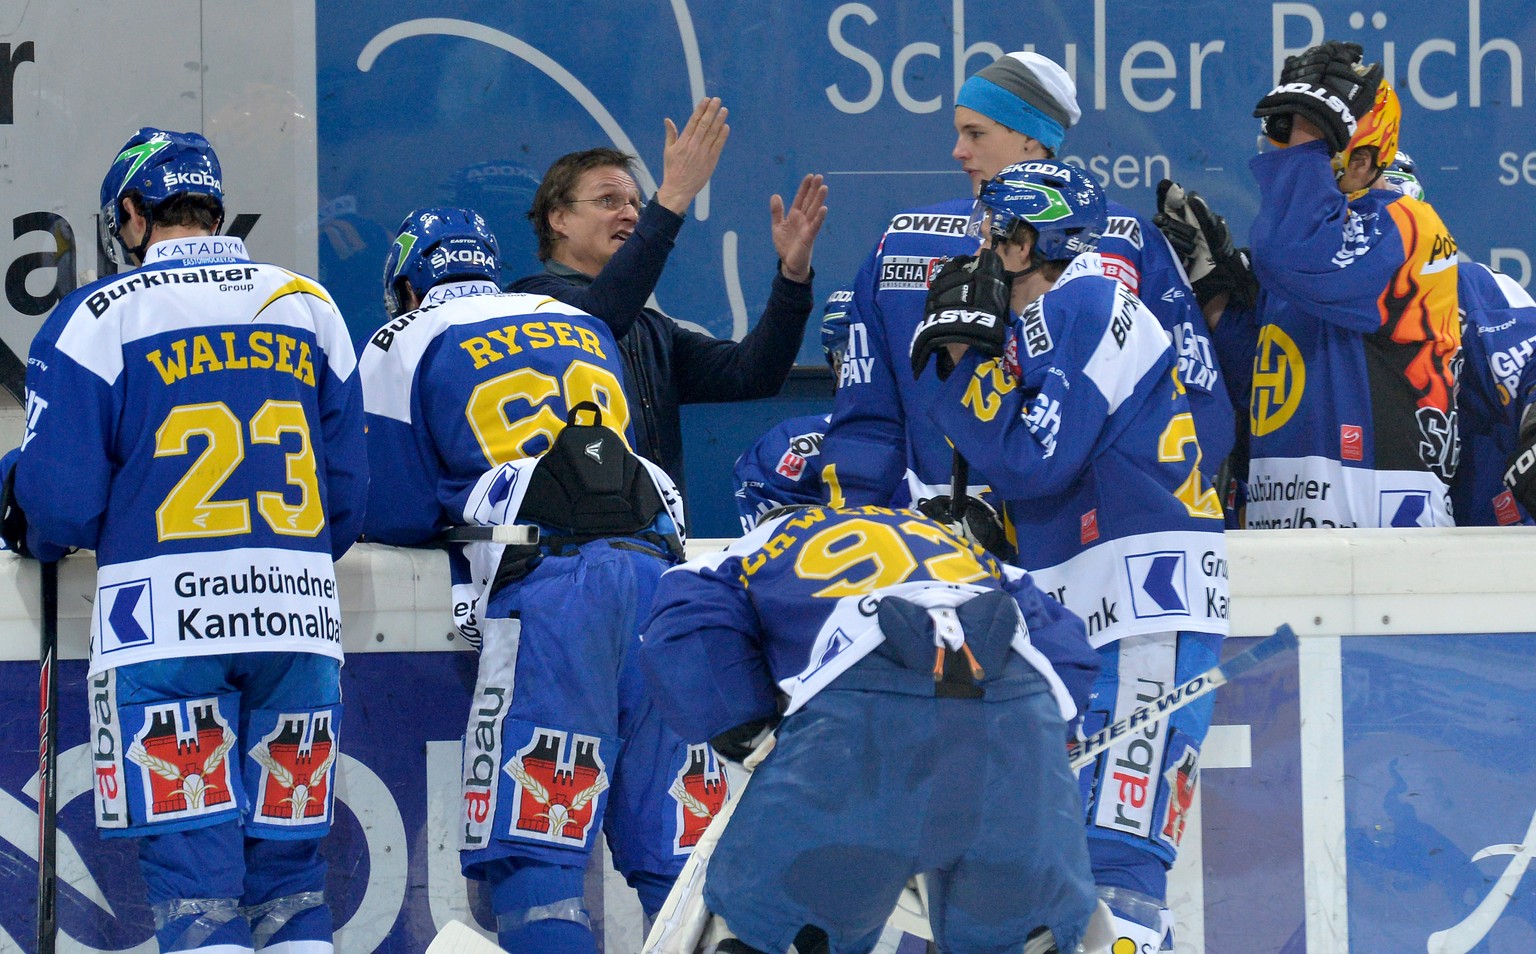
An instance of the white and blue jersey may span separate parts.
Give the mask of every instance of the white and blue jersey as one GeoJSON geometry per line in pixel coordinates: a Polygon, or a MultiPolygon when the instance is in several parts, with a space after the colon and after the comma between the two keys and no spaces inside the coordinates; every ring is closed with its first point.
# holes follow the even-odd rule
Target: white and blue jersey
{"type": "Polygon", "coordinates": [[[419,545],[460,520],[469,491],[482,474],[500,464],[538,455],[548,448],[576,402],[591,401],[601,408],[604,424],[634,446],[618,351],[606,326],[577,309],[545,296],[486,294],[495,288],[486,282],[462,282],[432,288],[423,307],[392,320],[375,332],[359,358],[367,407],[369,455],[374,464],[365,534],[369,540],[399,545],[419,545]],[[462,286],[474,286],[469,294],[453,294],[462,286]]]}
{"type": "Polygon", "coordinates": [[[1521,416],[1536,400],[1536,362],[1531,359],[1536,346],[1536,301],[1513,279],[1479,263],[1460,263],[1458,270],[1458,298],[1462,319],[1462,362],[1458,374],[1457,406],[1462,451],[1450,489],[1457,525],[1491,525],[1532,524],[1532,518],[1505,487],[1501,478],[1516,445],[1521,416]]]}
{"type": "Polygon", "coordinates": [[[67,546],[97,550],[98,576],[92,619],[91,674],[132,663],[239,652],[298,651],[341,659],[341,617],[332,563],[355,541],[362,522],[367,480],[362,398],[352,346],[343,320],[325,289],[311,279],[274,265],[251,262],[239,238],[209,236],[161,241],[148,249],[144,267],[95,282],[62,299],[33,341],[28,368],[27,425],[17,466],[16,491],[30,521],[33,553],[55,560],[67,546]]]}
{"type": "Polygon", "coordinates": [[[1147,309],[1121,284],[1105,279],[1095,254],[1077,256],[1053,289],[1016,316],[1004,359],[985,360],[968,353],[939,389],[929,417],[978,470],[986,474],[1019,547],[1018,563],[1031,571],[1040,586],[1086,620],[1095,647],[1126,636],[1173,630],[1226,633],[1227,599],[1221,506],[1201,467],[1202,451],[1169,340],[1147,309]]]}
{"type": "MultiPolygon", "coordinates": [[[[953,459],[945,434],[929,419],[926,409],[937,399],[938,385],[931,375],[913,380],[909,372],[911,339],[922,319],[929,283],[948,258],[976,253],[979,242],[966,234],[973,201],[955,200],[896,215],[857,275],[849,310],[850,341],[823,454],[823,467],[832,466],[827,491],[831,500],[857,504],[901,503],[948,491],[953,459]]],[[[1198,427],[1206,475],[1214,474],[1232,447],[1234,414],[1202,317],[1175,255],[1158,229],[1126,207],[1110,201],[1108,229],[1098,244],[1107,272],[1138,294],[1176,344],[1176,359],[1198,427]]],[[[986,468],[972,461],[971,482],[979,487],[988,483],[986,468]]]]}
{"type": "Polygon", "coordinates": [[[870,507],[836,510],[817,507],[773,519],[718,553],[698,558],[667,571],[646,631],[642,656],[652,682],[670,687],[658,700],[669,722],[698,742],[743,723],[777,714],[775,698],[782,691],[792,713],[876,647],[884,638],[871,608],[882,596],[947,601],[951,606],[993,590],[1007,590],[1027,609],[1026,620],[1012,647],[1050,683],[1064,719],[1072,719],[1099,667],[1082,638],[1081,622],[1042,598],[1028,573],[1002,563],[929,518],[912,511],[870,507]]]}
{"type": "Polygon", "coordinates": [[[777,506],[792,504],[819,504],[826,500],[821,477],[821,447],[830,415],[805,415],[780,422],[761,437],[736,460],[733,470],[734,496],[744,533],[753,530],[762,514],[777,506]]]}

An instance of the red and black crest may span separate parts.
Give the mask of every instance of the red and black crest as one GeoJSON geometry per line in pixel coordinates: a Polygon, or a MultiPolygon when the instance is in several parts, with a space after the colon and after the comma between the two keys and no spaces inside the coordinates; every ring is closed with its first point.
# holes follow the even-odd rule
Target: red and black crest
{"type": "Polygon", "coordinates": [[[728,785],[721,763],[711,748],[704,744],[692,744],[687,747],[687,758],[668,792],[677,803],[677,822],[673,848],[675,853],[692,848],[698,843],[709,823],[725,804],[728,796],[728,785]]]}
{"type": "Polygon", "coordinates": [[[567,845],[585,844],[596,817],[599,797],[608,787],[609,779],[599,751],[599,738],[538,726],[529,743],[517,752],[504,769],[518,784],[512,802],[516,814],[511,833],[538,840],[567,845]]]}
{"type": "Polygon", "coordinates": [[[278,715],[276,727],[251,750],[251,757],[262,769],[255,801],[255,812],[259,821],[277,824],[300,824],[328,821],[333,772],[337,752],[333,729],[333,714],[329,709],[315,712],[283,713],[278,715]]]}
{"type": "Polygon", "coordinates": [[[217,701],[211,698],[145,707],[145,723],[128,752],[128,758],[140,766],[148,821],[157,821],[173,815],[199,815],[228,808],[234,800],[232,768],[228,755],[236,737],[219,711],[217,701]]]}

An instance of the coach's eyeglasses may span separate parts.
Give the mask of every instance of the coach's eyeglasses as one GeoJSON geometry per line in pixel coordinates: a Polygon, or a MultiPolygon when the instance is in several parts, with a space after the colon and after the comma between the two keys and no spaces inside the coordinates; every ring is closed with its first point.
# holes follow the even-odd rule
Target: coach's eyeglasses
{"type": "Polygon", "coordinates": [[[626,205],[638,212],[642,210],[642,205],[638,197],[625,197],[613,194],[607,194],[594,198],[569,200],[568,204],[574,204],[586,202],[597,203],[603,210],[611,212],[616,211],[626,205]]]}

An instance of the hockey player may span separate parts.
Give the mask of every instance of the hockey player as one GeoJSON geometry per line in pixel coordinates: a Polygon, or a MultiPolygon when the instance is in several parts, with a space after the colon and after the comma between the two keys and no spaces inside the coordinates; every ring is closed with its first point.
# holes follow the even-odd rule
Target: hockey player
{"type": "Polygon", "coordinates": [[[95,814],[103,837],[134,837],[161,951],[328,954],[333,924],[324,894],[326,867],[318,848],[331,823],[340,727],[341,616],[332,562],[350,548],[361,524],[367,481],[362,397],[347,329],[326,290],[306,276],[250,260],[240,239],[216,234],[224,216],[221,164],[203,136],[145,127],[126,141],[102,182],[102,235],[115,262],[134,269],[90,284],[62,300],[33,341],[28,371],[28,422],[14,477],[15,495],[31,524],[26,543],[40,559],[55,560],[69,546],[96,550],[98,567],[89,670],[91,732],[97,743],[95,814]]]}
{"type": "MultiPolygon", "coordinates": [[[[1104,658],[1082,730],[1090,735],[1150,697],[1216,664],[1227,627],[1227,587],[1221,506],[1199,467],[1201,450],[1173,348],[1158,322],[1127,287],[1107,277],[1093,246],[1105,222],[1104,201],[1095,183],[1080,170],[1050,160],[1009,165],[982,189],[969,227],[985,241],[979,256],[953,260],[933,279],[926,318],[911,340],[911,370],[937,387],[929,419],[988,480],[1016,534],[1018,564],[1028,569],[1039,586],[1087,621],[1088,637],[1104,658]],[[938,371],[924,372],[936,355],[938,371]]],[[[1081,775],[1093,877],[1131,951],[1158,951],[1167,940],[1166,878],[1184,831],[1213,702],[1207,698],[1174,714],[1166,726],[1147,726],[1111,749],[1081,775]]]]}
{"type": "Polygon", "coordinates": [[[386,322],[360,358],[368,412],[370,456],[375,465],[367,537],[404,546],[428,542],[451,524],[521,521],[545,531],[540,544],[496,550],[476,563],[451,553],[458,631],[480,649],[479,671],[466,738],[460,856],[466,877],[488,881],[501,945],[512,952],[596,951],[583,897],[583,873],[599,831],[606,831],[616,866],[654,915],[713,810],[724,801],[724,782],[712,753],[667,734],[649,704],[630,649],[658,577],[680,555],[681,513],[671,482],[629,452],[630,418],[613,338],[605,326],[572,307],[543,296],[496,293],[497,245],[477,213],[459,209],[422,209],[407,216],[385,265],[386,322]],[[569,425],[578,407],[597,420],[569,425]]]}
{"type": "MultiPolygon", "coordinates": [[[[1457,292],[1461,326],[1462,352],[1456,375],[1456,399],[1460,454],[1450,490],[1457,525],[1530,525],[1536,505],[1536,474],[1520,468],[1524,451],[1536,446],[1536,361],[1530,360],[1536,344],[1536,301],[1517,281],[1481,263],[1459,262],[1457,272],[1457,292]]],[[[1384,185],[1421,201],[1426,196],[1412,159],[1401,150],[1383,173],[1384,185]]]]}
{"type": "Polygon", "coordinates": [[[1213,301],[1214,339],[1225,354],[1224,367],[1250,367],[1250,458],[1246,523],[1249,528],[1451,525],[1449,484],[1456,467],[1458,442],[1453,361],[1462,341],[1456,303],[1457,245],[1432,207],[1384,184],[1383,173],[1396,156],[1402,107],[1378,65],[1363,66],[1358,45],[1330,42],[1287,60],[1278,86],[1257,103],[1266,136],[1280,148],[1250,161],[1262,198],[1250,235],[1252,266],[1263,292],[1252,311],[1213,301]]]}
{"type": "MultiPolygon", "coordinates": [[[[1455,475],[1449,489],[1457,525],[1504,525],[1531,522],[1530,489],[1522,500],[1515,488],[1523,446],[1520,441],[1521,421],[1536,400],[1536,364],[1529,359],[1536,340],[1536,302],[1517,282],[1480,263],[1460,262],[1457,267],[1457,293],[1462,349],[1455,377],[1458,431],[1461,442],[1455,475]],[[1505,473],[1511,473],[1511,484],[1505,485],[1505,473]]],[[[1246,262],[1232,255],[1225,221],[1211,212],[1198,193],[1181,194],[1177,194],[1179,222],[1173,227],[1187,229],[1192,241],[1227,251],[1209,255],[1210,260],[1224,259],[1231,275],[1245,272],[1246,262]]],[[[1382,173],[1383,185],[1419,201],[1425,197],[1411,159],[1402,151],[1382,173]]]]}
{"type": "MultiPolygon", "coordinates": [[[[830,414],[797,416],[775,425],[736,460],[733,471],[735,487],[734,496],[744,532],[752,531],[760,515],[775,507],[784,505],[820,503],[826,499],[821,478],[820,449],[830,414]]],[[[846,353],[849,349],[849,306],[852,291],[844,287],[832,293],[824,305],[821,338],[824,355],[831,369],[835,389],[843,379],[846,353]]],[[[865,349],[861,344],[855,351],[855,362],[865,349]]]]}
{"type": "Polygon", "coordinates": [[[1513,279],[1480,263],[1465,262],[1458,266],[1457,294],[1462,320],[1462,349],[1456,397],[1461,452],[1450,490],[1457,525],[1531,525],[1536,508],[1536,475],[1530,457],[1536,445],[1536,362],[1531,359],[1536,343],[1536,300],[1513,279]]]}
{"type": "MultiPolygon", "coordinates": [[[[1010,52],[968,79],[959,92],[953,118],[957,136],[952,156],[971,180],[970,196],[896,215],[857,275],[854,288],[855,329],[864,329],[873,361],[868,379],[850,380],[838,393],[822,461],[833,468],[828,500],[860,504],[917,501],[943,493],[951,478],[950,445],[926,415],[938,389],[933,379],[913,381],[906,369],[910,337],[923,317],[925,295],[938,264],[948,257],[975,253],[978,241],[964,232],[977,189],[1010,163],[1052,157],[1080,115],[1074,82],[1060,66],[1040,54],[1010,52]]],[[[1105,270],[1139,295],[1175,340],[1181,377],[1186,386],[1204,454],[1202,465],[1207,476],[1214,476],[1232,447],[1234,416],[1203,322],[1182,271],[1165,238],[1150,222],[1123,206],[1112,202],[1100,250],[1105,270]]],[[[982,471],[972,475],[974,484],[985,485],[991,476],[982,471]]]]}
{"type": "Polygon", "coordinates": [[[1018,950],[1032,933],[1048,928],[1061,951],[1074,951],[1096,906],[1073,785],[1061,742],[1098,669],[1080,620],[1040,593],[1028,577],[916,512],[867,507],[838,510],[798,507],[774,514],[725,551],[685,563],[663,575],[639,655],[665,717],[690,741],[712,740],[725,757],[741,759],[757,737],[778,723],[776,746],[754,773],[709,863],[704,900],[737,936],[720,944],[720,953],[797,950],[869,951],[910,875],[927,871],[931,920],[939,950],[959,952],[1018,950]]]}

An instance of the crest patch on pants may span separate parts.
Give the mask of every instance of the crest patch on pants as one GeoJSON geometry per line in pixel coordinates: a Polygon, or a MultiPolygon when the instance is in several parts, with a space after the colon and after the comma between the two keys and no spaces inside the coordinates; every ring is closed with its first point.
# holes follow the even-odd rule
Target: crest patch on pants
{"type": "Polygon", "coordinates": [[[676,803],[676,818],[673,848],[674,854],[687,853],[698,843],[709,823],[725,804],[728,796],[727,780],[718,756],[707,744],[691,744],[686,747],[686,757],[669,790],[669,794],[676,803]]]}
{"type": "Polygon", "coordinates": [[[530,737],[502,767],[514,783],[510,792],[511,820],[509,836],[574,847],[586,847],[590,833],[601,819],[600,798],[610,785],[601,737],[534,725],[530,737]]]}
{"type": "Polygon", "coordinates": [[[305,827],[322,829],[331,823],[335,767],[339,752],[337,733],[340,706],[292,711],[262,710],[252,714],[249,738],[258,739],[247,753],[250,763],[247,777],[251,779],[249,827],[267,826],[288,830],[305,827]]]}
{"type": "Polygon", "coordinates": [[[237,806],[235,798],[236,775],[231,752],[237,739],[217,696],[147,705],[140,710],[143,721],[127,751],[127,760],[138,766],[136,792],[143,823],[174,822],[229,811],[237,806]]]}
{"type": "Polygon", "coordinates": [[[1154,839],[1169,849],[1176,851],[1182,839],[1194,799],[1199,775],[1199,747],[1181,732],[1175,731],[1170,742],[1162,773],[1165,784],[1159,794],[1158,818],[1160,822],[1154,833],[1154,839]]]}

